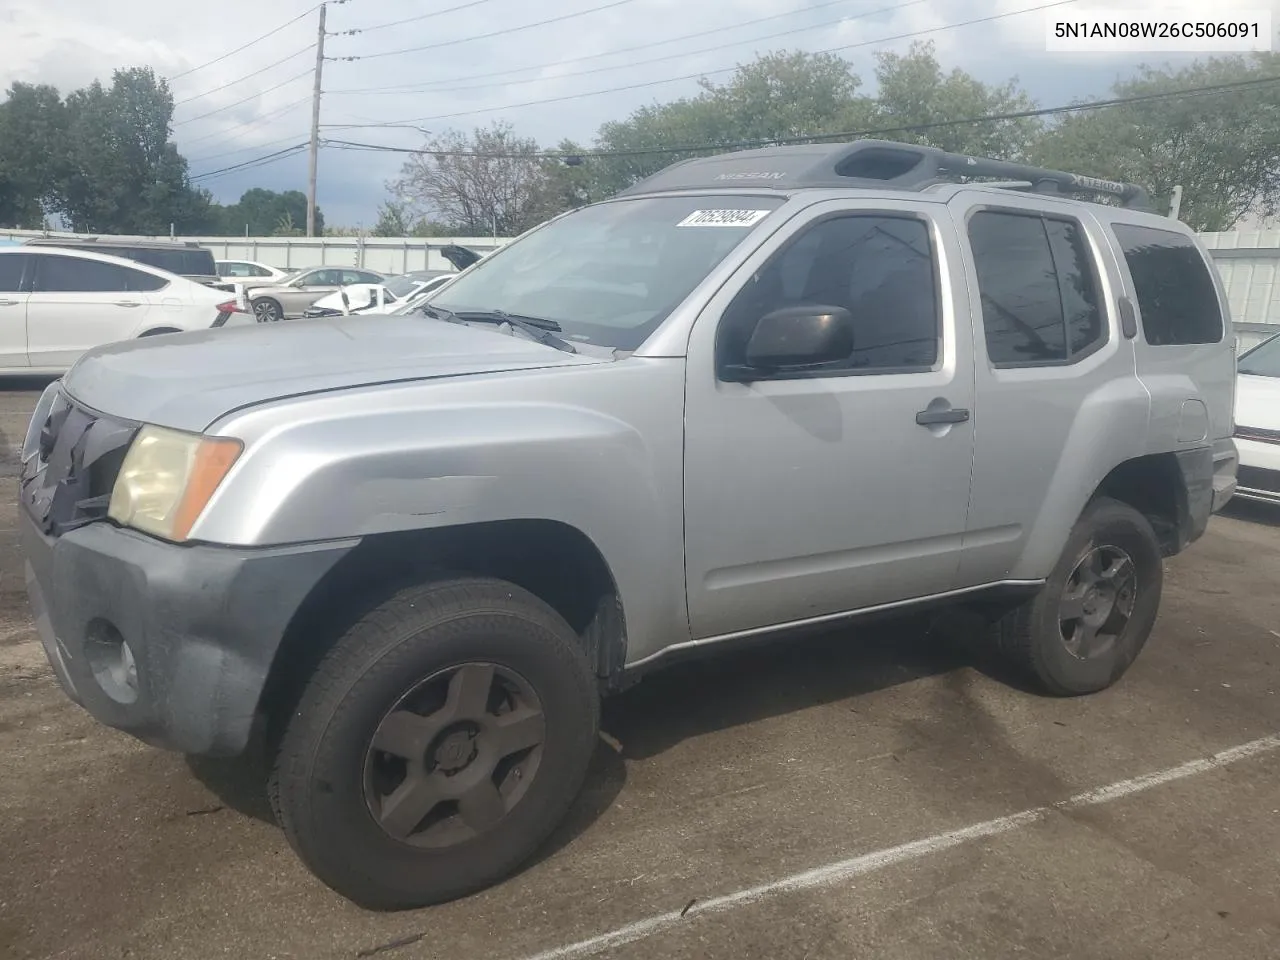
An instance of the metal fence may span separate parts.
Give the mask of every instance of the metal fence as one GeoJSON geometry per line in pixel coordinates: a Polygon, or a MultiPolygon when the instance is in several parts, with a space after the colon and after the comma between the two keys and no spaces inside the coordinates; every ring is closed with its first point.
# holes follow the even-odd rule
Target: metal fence
{"type": "MultiPolygon", "coordinates": [[[[252,260],[282,269],[294,269],[325,265],[362,267],[392,275],[417,270],[450,270],[454,269],[440,251],[442,247],[455,244],[484,255],[509,242],[509,238],[498,237],[416,238],[344,237],[177,237],[180,242],[196,242],[212,252],[216,260],[252,260]]],[[[0,239],[21,242],[34,237],[84,237],[89,235],[58,232],[6,229],[0,231],[0,239]]],[[[119,239],[158,239],[135,237],[119,239]]]]}
{"type": "Polygon", "coordinates": [[[1280,230],[1205,233],[1199,234],[1214,260],[1226,289],[1232,317],[1238,332],[1241,351],[1280,331],[1280,245],[1280,230]]]}

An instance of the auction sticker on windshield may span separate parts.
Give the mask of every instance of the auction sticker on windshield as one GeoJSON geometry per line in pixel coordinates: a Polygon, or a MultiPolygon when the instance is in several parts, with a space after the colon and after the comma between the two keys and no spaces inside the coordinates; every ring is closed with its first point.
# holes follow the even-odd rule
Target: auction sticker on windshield
{"type": "Polygon", "coordinates": [[[714,210],[697,210],[692,212],[676,226],[731,226],[738,227],[754,225],[770,213],[770,210],[747,210],[718,209],[714,210]]]}

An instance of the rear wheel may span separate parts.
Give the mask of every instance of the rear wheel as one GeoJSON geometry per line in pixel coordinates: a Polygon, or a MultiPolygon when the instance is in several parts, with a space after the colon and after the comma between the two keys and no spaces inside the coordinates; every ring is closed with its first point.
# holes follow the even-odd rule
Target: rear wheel
{"type": "Polygon", "coordinates": [[[363,906],[384,909],[417,907],[457,897],[496,882],[524,863],[563,818],[582,783],[598,734],[598,696],[589,663],[573,631],[552,609],[520,588],[497,580],[465,579],[415,586],[395,595],[351,628],[317,669],[285,727],[273,774],[272,801],[290,843],[309,868],[331,888],[363,906]]]}
{"type": "Polygon", "coordinates": [[[1066,696],[1097,692],[1115,683],[1133,663],[1153,630],[1162,591],[1163,565],[1158,539],[1147,519],[1129,505],[1107,498],[1097,498],[1087,507],[1073,529],[1061,559],[1038,596],[1005,615],[997,625],[997,643],[1013,664],[1049,693],[1066,696]]]}

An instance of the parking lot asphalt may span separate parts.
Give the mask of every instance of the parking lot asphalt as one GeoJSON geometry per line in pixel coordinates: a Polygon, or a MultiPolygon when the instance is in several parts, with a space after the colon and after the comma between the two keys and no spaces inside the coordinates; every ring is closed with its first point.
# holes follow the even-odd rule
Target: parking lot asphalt
{"type": "Polygon", "coordinates": [[[382,960],[566,960],[571,957],[844,960],[851,958],[1280,958],[1280,515],[1242,505],[1214,519],[1205,538],[1168,564],[1164,602],[1154,635],[1131,672],[1113,689],[1085,699],[1050,699],[1020,689],[975,650],[975,627],[956,615],[895,621],[671,667],[609,702],[591,776],[569,821],[525,871],[493,889],[438,907],[389,915],[362,911],[328,891],[298,864],[269,815],[255,763],[194,760],[152,749],[97,724],[63,697],[46,664],[28,615],[15,536],[17,448],[41,383],[23,383],[0,391],[0,956],[8,958],[378,958],[382,960]]]}

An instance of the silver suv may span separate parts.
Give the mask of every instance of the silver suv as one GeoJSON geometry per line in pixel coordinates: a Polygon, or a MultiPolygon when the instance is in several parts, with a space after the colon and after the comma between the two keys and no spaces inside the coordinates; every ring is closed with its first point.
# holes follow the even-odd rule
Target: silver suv
{"type": "Polygon", "coordinates": [[[1183,224],[1142,210],[1145,194],[1132,186],[884,141],[756,150],[678,163],[610,200],[550,220],[468,269],[412,314],[255,326],[103,346],[42,395],[23,448],[22,527],[30,596],[46,651],[68,695],[105,723],[184,753],[239,754],[258,723],[274,762],[270,794],[289,841],[318,878],[359,904],[384,908],[424,905],[485,887],[520,867],[568,811],[597,742],[600,698],[682,653],[939,601],[967,604],[991,616],[993,645],[1050,695],[1090,694],[1118,681],[1150,636],[1162,593],[1162,559],[1187,548],[1234,491],[1234,340],[1223,292],[1205,252],[1183,224]]]}

